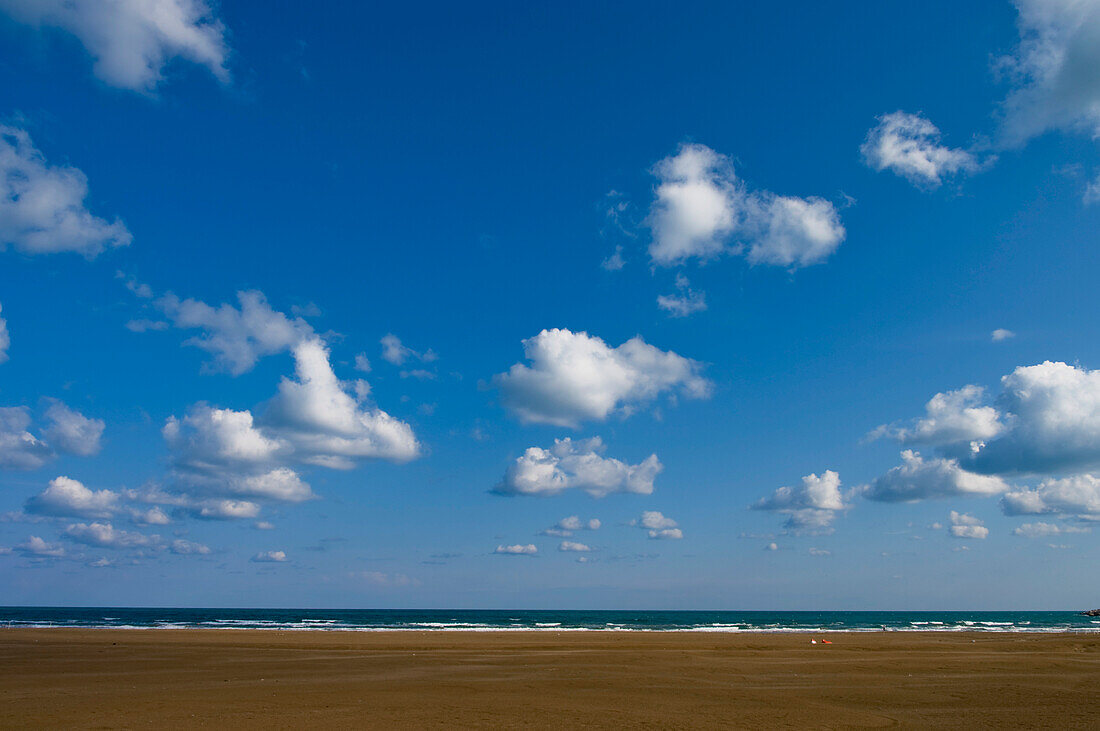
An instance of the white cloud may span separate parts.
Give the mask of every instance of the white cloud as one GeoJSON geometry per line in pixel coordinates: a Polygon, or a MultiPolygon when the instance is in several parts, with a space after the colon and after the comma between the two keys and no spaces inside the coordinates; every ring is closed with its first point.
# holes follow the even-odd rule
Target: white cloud
{"type": "Polygon", "coordinates": [[[808,552],[810,556],[827,556],[831,555],[831,551],[814,547],[811,547],[808,552]]]}
{"type": "Polygon", "coordinates": [[[252,519],[260,514],[260,505],[250,501],[226,499],[211,499],[192,502],[185,507],[197,517],[204,519],[217,520],[252,519]]]}
{"type": "Polygon", "coordinates": [[[258,530],[271,530],[275,529],[275,525],[273,523],[266,521],[258,521],[252,526],[258,530]]]}
{"type": "Polygon", "coordinates": [[[581,489],[598,498],[614,493],[652,494],[655,477],[664,469],[654,453],[637,465],[630,465],[619,460],[600,456],[605,448],[601,439],[595,438],[575,441],[569,438],[557,440],[550,449],[531,447],[508,468],[502,481],[494,489],[498,494],[551,496],[573,488],[581,489]]]}
{"type": "Polygon", "coordinates": [[[204,520],[228,520],[256,518],[260,512],[260,505],[251,501],[227,498],[195,496],[186,492],[168,491],[153,486],[140,490],[125,490],[121,493],[129,501],[173,507],[180,513],[204,520]]]}
{"type": "Polygon", "coordinates": [[[636,523],[637,526],[647,531],[648,537],[652,539],[683,539],[683,534],[676,521],[665,516],[660,511],[645,511],[636,523]]]}
{"type": "Polygon", "coordinates": [[[391,333],[383,337],[380,341],[383,347],[383,359],[394,365],[401,366],[410,356],[414,355],[413,351],[403,345],[400,339],[391,333]]]}
{"type": "Polygon", "coordinates": [[[562,537],[568,537],[572,536],[574,532],[582,530],[598,530],[601,526],[601,520],[593,518],[583,522],[578,516],[574,515],[562,519],[556,523],[553,527],[542,530],[539,534],[544,535],[562,537]]]}
{"type": "Polygon", "coordinates": [[[839,489],[841,483],[838,473],[828,469],[820,476],[813,474],[802,477],[802,484],[795,487],[781,487],[775,490],[772,495],[761,499],[752,505],[753,509],[777,512],[789,516],[785,527],[796,532],[818,533],[831,531],[833,522],[838,512],[847,509],[839,489]]]}
{"type": "Polygon", "coordinates": [[[594,549],[583,543],[565,540],[559,544],[558,551],[563,552],[589,552],[594,549]]]}
{"type": "Polygon", "coordinates": [[[400,366],[410,360],[417,360],[427,363],[433,362],[439,358],[431,349],[421,353],[404,346],[399,338],[391,333],[381,338],[380,342],[383,347],[382,358],[393,365],[400,366]]]}
{"type": "Polygon", "coordinates": [[[132,520],[136,523],[143,525],[166,525],[171,523],[169,516],[157,505],[145,510],[131,509],[130,514],[132,520]]]}
{"type": "Polygon", "coordinates": [[[504,403],[525,423],[542,423],[576,428],[583,420],[603,420],[613,413],[628,415],[664,393],[682,394],[693,399],[709,396],[711,384],[699,375],[702,365],[670,351],[662,351],[637,336],[613,349],[600,338],[564,329],[551,329],[523,341],[524,352],[531,365],[515,364],[505,373],[496,375],[492,381],[501,389],[504,403]]]}
{"type": "Polygon", "coordinates": [[[250,559],[253,562],[261,563],[272,562],[285,562],[288,560],[285,552],[280,550],[274,550],[272,551],[267,551],[259,552],[250,559]]]}
{"type": "Polygon", "coordinates": [[[861,148],[865,163],[877,171],[889,170],[905,178],[915,185],[931,188],[938,187],[944,178],[960,172],[972,172],[980,168],[973,154],[961,149],[947,147],[940,144],[940,131],[932,122],[920,115],[898,111],[878,118],[878,125],[870,130],[861,148]]]}
{"type": "MultiPolygon", "coordinates": [[[[10,337],[7,326],[6,320],[2,317],[0,317],[0,363],[4,363],[9,359],[8,350],[10,346],[10,337]]],[[[2,307],[0,307],[0,312],[2,312],[2,307]]]]}
{"type": "Polygon", "coordinates": [[[955,511],[951,511],[949,516],[950,524],[949,531],[952,536],[956,538],[975,539],[984,539],[988,537],[989,532],[988,528],[984,527],[983,521],[973,516],[955,511]]]}
{"type": "Polygon", "coordinates": [[[203,329],[203,334],[189,339],[184,343],[211,353],[215,357],[214,365],[206,368],[225,370],[236,376],[251,370],[260,357],[287,351],[313,335],[313,328],[301,318],[290,319],[283,313],[272,309],[263,293],[256,291],[238,291],[237,296],[240,308],[224,303],[216,307],[194,299],[181,300],[174,294],[168,293],[157,301],[157,305],[178,329],[203,329]]]}
{"type": "Polygon", "coordinates": [[[1083,472],[1100,466],[1100,371],[1093,371],[1059,362],[1048,361],[1038,365],[1017,368],[1001,379],[1003,391],[998,405],[1010,427],[998,438],[978,447],[966,460],[967,465],[981,472],[1004,474],[1042,474],[1083,472]]]}
{"type": "Polygon", "coordinates": [[[59,476],[50,481],[47,488],[41,493],[27,500],[25,511],[32,514],[59,517],[108,518],[118,509],[120,494],[106,489],[95,491],[91,490],[78,481],[65,476],[59,476]]]}
{"type": "Polygon", "coordinates": [[[656,300],[659,308],[668,312],[671,317],[682,318],[694,313],[707,310],[707,305],[705,299],[705,293],[696,291],[690,288],[690,281],[682,274],[678,274],[676,278],[676,286],[679,293],[667,295],[659,295],[656,300]]]}
{"type": "Polygon", "coordinates": [[[309,485],[303,481],[294,470],[284,467],[279,467],[264,473],[245,476],[230,481],[229,488],[236,495],[288,502],[301,502],[315,497],[309,485]]]}
{"type": "Polygon", "coordinates": [[[1049,479],[1042,482],[1034,489],[1025,489],[1007,493],[1002,499],[1002,510],[1009,515],[1050,514],[1061,514],[1100,518],[1100,477],[1086,473],[1063,478],[1049,479]]]}
{"type": "Polygon", "coordinates": [[[173,454],[172,493],[161,494],[186,511],[204,518],[255,518],[260,506],[244,498],[298,503],[315,497],[310,487],[290,465],[292,461],[344,470],[355,466],[355,458],[384,458],[400,462],[417,456],[421,447],[407,424],[364,402],[369,390],[359,389],[356,397],[348,394],[349,386],[337,379],[332,369],[327,348],[318,337],[312,336],[292,346],[298,379],[282,378],[277,395],[267,403],[262,420],[255,419],[251,411],[214,408],[202,403],[194,405],[184,418],[169,417],[162,433],[173,454]]]}
{"type": "Polygon", "coordinates": [[[268,405],[263,420],[274,432],[291,443],[298,454],[311,463],[332,467],[350,468],[354,458],[380,458],[402,463],[420,455],[420,445],[408,424],[375,407],[363,404],[361,396],[353,397],[348,393],[346,385],[336,377],[330,364],[328,350],[318,338],[311,338],[296,345],[293,350],[298,380],[282,379],[276,396],[268,405]]]}
{"type": "Polygon", "coordinates": [[[750,262],[793,267],[806,266],[826,259],[844,239],[845,233],[834,205],[820,198],[801,198],[776,195],[767,191],[749,191],[736,175],[730,159],[701,144],[684,144],[676,154],[657,162],[652,171],[659,182],[647,220],[654,236],[648,252],[654,264],[670,266],[691,258],[710,259],[726,253],[746,254],[750,262]]]}
{"type": "Polygon", "coordinates": [[[288,445],[279,440],[270,438],[255,426],[251,412],[214,408],[201,403],[193,406],[184,418],[169,417],[162,431],[164,438],[174,453],[176,463],[192,470],[211,471],[256,464],[268,464],[282,451],[288,449],[288,445]]]}
{"type": "Polygon", "coordinates": [[[304,482],[295,471],[287,467],[272,467],[273,462],[291,447],[284,441],[271,438],[255,426],[251,412],[212,408],[204,404],[196,404],[182,420],[170,416],[162,432],[173,453],[174,479],[187,488],[214,495],[251,497],[288,502],[300,502],[314,497],[309,485],[304,482]]]}
{"type": "Polygon", "coordinates": [[[125,225],[117,219],[110,223],[91,214],[83,205],[88,192],[87,179],[81,171],[73,167],[50,165],[39,150],[35,148],[27,131],[0,124],[0,251],[9,246],[25,254],[41,254],[63,252],[77,252],[91,259],[107,248],[125,246],[131,242],[131,236],[125,225]]]}
{"type": "Polygon", "coordinates": [[[1072,527],[1064,527],[1054,524],[1041,522],[1023,524],[1013,530],[1014,535],[1030,538],[1046,537],[1068,533],[1083,533],[1088,532],[1088,528],[1072,527]]]}
{"type": "Polygon", "coordinates": [[[116,529],[109,523],[91,522],[93,523],[80,523],[69,525],[65,531],[65,536],[76,542],[99,547],[115,549],[148,548],[156,548],[162,543],[159,536],[150,536],[139,533],[116,529]]]}
{"type": "Polygon", "coordinates": [[[737,226],[745,193],[733,170],[731,160],[702,144],[684,144],[677,153],[658,162],[652,171],[659,181],[654,202],[650,210],[648,223],[653,232],[653,241],[648,250],[654,262],[665,265],[675,264],[691,257],[713,258],[724,252],[727,239],[737,226]]]}
{"type": "Polygon", "coordinates": [[[0,467],[19,469],[35,469],[42,465],[54,455],[49,446],[28,431],[31,423],[31,416],[27,407],[0,407],[0,467]]]}
{"type": "Polygon", "coordinates": [[[988,496],[1004,492],[1010,488],[1001,478],[968,472],[960,467],[957,460],[936,458],[924,459],[917,452],[906,450],[901,453],[903,464],[892,469],[862,489],[862,495],[868,499],[885,502],[915,502],[920,500],[971,496],[988,496]]]}
{"type": "Polygon", "coordinates": [[[114,87],[149,93],[162,81],[165,66],[177,57],[205,67],[222,83],[229,82],[229,73],[226,67],[229,51],[225,38],[225,27],[204,0],[127,0],[120,2],[105,2],[101,0],[0,0],[0,7],[18,21],[37,27],[59,28],[77,37],[94,60],[93,71],[100,80],[114,87]]]}
{"type": "Polygon", "coordinates": [[[975,385],[967,385],[960,389],[937,394],[925,405],[926,417],[915,421],[911,428],[890,428],[882,425],[872,435],[886,434],[905,444],[951,445],[991,439],[999,434],[1004,428],[997,410],[993,407],[980,405],[984,395],[984,389],[975,385]]]}
{"type": "Polygon", "coordinates": [[[747,228],[751,233],[747,258],[751,264],[765,264],[795,268],[816,264],[828,258],[839,246],[847,235],[835,206],[830,202],[821,198],[803,198],[763,193],[750,200],[747,228]]]}
{"type": "Polygon", "coordinates": [[[1016,0],[1019,16],[1020,43],[1012,55],[1001,60],[1001,68],[1008,72],[1014,86],[1003,105],[1005,138],[1008,144],[1021,144],[1031,138],[1053,129],[1075,129],[1094,137],[1100,135],[1100,57],[1100,4],[1087,0],[1016,0]]]}
{"type": "Polygon", "coordinates": [[[372,369],[370,361],[364,353],[360,353],[355,356],[354,365],[355,370],[365,373],[369,373],[372,369]]]}
{"type": "Polygon", "coordinates": [[[994,342],[1001,342],[1016,337],[1016,333],[1010,330],[1002,328],[999,328],[992,331],[991,336],[991,340],[994,342]]]}
{"type": "Polygon", "coordinates": [[[764,550],[769,551],[778,551],[778,545],[774,542],[770,542],[765,546],[764,550]]]}
{"type": "Polygon", "coordinates": [[[494,554],[511,555],[535,555],[538,551],[537,547],[533,544],[514,544],[512,545],[498,545],[493,552],[494,554]]]}
{"type": "Polygon", "coordinates": [[[46,418],[50,423],[44,433],[47,440],[58,451],[81,456],[90,456],[99,452],[101,437],[106,426],[102,420],[89,418],[58,401],[53,401],[46,413],[46,418]]]}
{"type": "Polygon", "coordinates": [[[63,557],[66,553],[64,547],[59,544],[55,544],[49,543],[37,536],[28,536],[27,541],[15,547],[17,551],[25,555],[36,557],[63,557]]]}
{"type": "Polygon", "coordinates": [[[180,555],[207,555],[211,553],[211,549],[207,546],[202,544],[181,539],[175,539],[167,546],[172,553],[180,555]]]}

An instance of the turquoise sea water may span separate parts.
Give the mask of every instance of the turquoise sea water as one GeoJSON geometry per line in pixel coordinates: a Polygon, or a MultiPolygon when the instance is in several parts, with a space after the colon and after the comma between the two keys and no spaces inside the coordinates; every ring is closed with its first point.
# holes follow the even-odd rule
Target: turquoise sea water
{"type": "Polygon", "coordinates": [[[0,627],[173,628],[194,628],[211,627],[253,629],[379,631],[413,630],[462,631],[611,631],[756,632],[905,631],[1056,632],[1100,632],[1100,618],[1085,617],[1073,612],[970,612],[960,611],[906,612],[655,611],[501,610],[413,610],[150,608],[115,608],[0,607],[0,627]]]}

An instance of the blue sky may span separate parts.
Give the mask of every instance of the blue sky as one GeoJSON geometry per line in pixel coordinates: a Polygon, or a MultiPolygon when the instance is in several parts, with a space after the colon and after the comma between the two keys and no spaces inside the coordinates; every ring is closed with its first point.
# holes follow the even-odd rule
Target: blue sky
{"type": "Polygon", "coordinates": [[[175,0],[161,4],[0,0],[0,408],[0,579],[8,604],[146,605],[698,608],[1071,608],[1094,601],[1081,592],[1100,553],[1092,527],[1100,517],[1100,351],[1093,291],[1100,264],[1100,3],[1061,0],[903,5],[573,4],[410,9],[175,0]]]}

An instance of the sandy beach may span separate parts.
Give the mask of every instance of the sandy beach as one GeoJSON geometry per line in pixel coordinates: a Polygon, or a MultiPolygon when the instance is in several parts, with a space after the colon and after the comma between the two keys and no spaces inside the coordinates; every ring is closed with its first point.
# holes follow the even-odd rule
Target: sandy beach
{"type": "Polygon", "coordinates": [[[4,727],[385,727],[788,727],[1096,727],[1100,720],[1100,636],[955,633],[838,633],[827,636],[833,643],[812,645],[809,636],[664,633],[293,632],[234,630],[116,630],[0,629],[0,724],[4,727]]]}

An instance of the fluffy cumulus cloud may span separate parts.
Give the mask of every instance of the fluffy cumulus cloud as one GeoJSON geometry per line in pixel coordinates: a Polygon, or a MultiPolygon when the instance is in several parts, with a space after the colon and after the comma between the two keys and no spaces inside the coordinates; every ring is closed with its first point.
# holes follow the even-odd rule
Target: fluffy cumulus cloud
{"type": "Polygon", "coordinates": [[[1000,477],[973,473],[961,468],[957,460],[940,458],[924,458],[916,451],[906,450],[901,453],[902,464],[892,469],[861,490],[863,496],[872,500],[884,502],[916,502],[921,500],[971,496],[988,496],[1002,493],[1009,489],[1009,485],[1000,477]]]}
{"type": "Polygon", "coordinates": [[[18,21],[38,27],[57,28],[72,34],[79,40],[93,59],[95,76],[114,87],[149,93],[162,81],[166,64],[177,58],[205,67],[221,82],[228,82],[229,75],[226,64],[229,51],[225,38],[225,27],[205,0],[0,0],[0,7],[18,21]]]}
{"type": "Polygon", "coordinates": [[[799,533],[819,533],[831,531],[834,520],[838,513],[848,508],[840,491],[841,482],[837,472],[828,469],[822,475],[812,474],[804,476],[800,485],[793,487],[780,487],[771,495],[761,499],[752,505],[753,509],[777,512],[788,516],[786,529],[799,533]]]}
{"type": "Polygon", "coordinates": [[[31,535],[25,542],[16,546],[16,551],[28,557],[45,558],[58,558],[66,555],[65,548],[59,544],[51,543],[46,541],[40,537],[31,535]]]}
{"type": "Polygon", "coordinates": [[[870,130],[861,148],[861,153],[866,164],[877,171],[889,170],[916,185],[931,188],[939,186],[945,178],[959,173],[976,171],[979,166],[974,156],[965,150],[946,147],[940,143],[940,131],[931,121],[919,115],[898,111],[878,118],[878,124],[870,130]]]}
{"type": "Polygon", "coordinates": [[[257,553],[250,559],[252,562],[263,563],[277,563],[286,562],[288,559],[286,553],[281,550],[271,550],[257,553]]]}
{"type": "Polygon", "coordinates": [[[521,544],[503,545],[497,545],[493,552],[494,554],[505,555],[512,555],[527,556],[536,555],[538,551],[537,547],[533,544],[521,544]]]}
{"type": "Polygon", "coordinates": [[[711,384],[700,375],[701,364],[670,351],[662,351],[636,336],[614,349],[598,337],[565,329],[551,329],[523,341],[524,352],[531,365],[515,363],[508,372],[494,376],[494,383],[500,388],[504,404],[526,423],[542,423],[576,428],[584,420],[603,420],[613,413],[628,415],[665,393],[703,399],[710,394],[711,384]]]}
{"type": "Polygon", "coordinates": [[[77,480],[64,476],[60,476],[50,481],[47,488],[41,493],[28,499],[25,509],[27,513],[55,517],[73,517],[98,519],[109,518],[119,507],[120,497],[118,493],[105,489],[93,491],[77,480]]]}
{"type": "Polygon", "coordinates": [[[167,546],[169,551],[178,555],[208,555],[212,552],[208,546],[183,539],[177,539],[170,542],[167,546]]]}
{"type": "Polygon", "coordinates": [[[1011,55],[1001,60],[1001,69],[1007,73],[1014,87],[1003,104],[1005,142],[1009,144],[1020,144],[1051,129],[1077,129],[1093,137],[1100,135],[1100,4],[1090,0],[1016,0],[1020,43],[1011,55]]]}
{"type": "Polygon", "coordinates": [[[989,531],[984,525],[982,520],[967,514],[951,511],[949,515],[950,524],[948,530],[951,536],[956,538],[973,539],[984,539],[988,537],[989,531]]]}
{"type": "Polygon", "coordinates": [[[0,407],[0,468],[23,469],[34,469],[40,467],[59,453],[87,456],[97,453],[100,447],[100,439],[105,427],[103,420],[89,418],[58,401],[52,401],[46,412],[44,429],[34,426],[31,411],[25,407],[0,407]],[[41,433],[41,438],[32,433],[32,429],[41,433]]]}
{"type": "Polygon", "coordinates": [[[683,538],[683,534],[676,521],[663,515],[660,511],[644,511],[641,518],[634,522],[636,526],[646,531],[649,539],[670,539],[677,540],[683,538]]]}
{"type": "Polygon", "coordinates": [[[284,441],[267,436],[255,426],[251,412],[215,408],[198,403],[183,419],[169,418],[161,431],[173,455],[173,483],[181,490],[223,497],[244,497],[286,502],[300,502],[314,497],[311,489],[294,470],[284,466],[275,466],[276,460],[291,447],[284,441]]]}
{"type": "Polygon", "coordinates": [[[582,530],[598,530],[602,525],[600,520],[595,518],[585,521],[575,515],[564,518],[551,527],[540,531],[540,535],[544,535],[562,537],[571,537],[574,532],[582,530]]]}
{"type": "Polygon", "coordinates": [[[984,389],[974,385],[968,385],[958,390],[936,394],[925,406],[926,415],[914,422],[911,426],[894,428],[885,426],[877,428],[873,435],[889,435],[906,444],[925,444],[938,446],[969,443],[991,439],[999,434],[1004,428],[997,410],[991,406],[983,405],[984,389]]]}
{"type": "Polygon", "coordinates": [[[568,489],[580,489],[597,498],[616,493],[652,494],[654,487],[654,480],[663,468],[655,453],[634,466],[615,459],[601,456],[606,447],[599,437],[585,440],[559,439],[548,449],[532,447],[508,467],[502,482],[493,489],[497,494],[547,496],[556,495],[568,489]]]}
{"type": "Polygon", "coordinates": [[[187,340],[185,344],[204,350],[214,356],[214,363],[207,367],[212,370],[224,370],[234,375],[239,375],[252,369],[260,357],[290,351],[296,345],[313,336],[313,329],[300,317],[291,318],[271,307],[263,293],[256,291],[239,291],[237,295],[239,307],[226,303],[215,306],[193,299],[180,300],[176,295],[169,293],[157,300],[157,306],[178,329],[201,329],[203,333],[187,340]]]}
{"type": "Polygon", "coordinates": [[[131,519],[136,523],[140,525],[169,525],[172,521],[160,506],[154,506],[148,509],[132,508],[129,509],[131,519]]]}
{"type": "Polygon", "coordinates": [[[93,522],[69,525],[66,529],[64,535],[72,541],[95,547],[114,549],[158,549],[162,544],[161,537],[154,535],[148,535],[114,528],[110,523],[93,522]]]}
{"type": "Polygon", "coordinates": [[[53,456],[53,451],[46,442],[38,438],[29,431],[32,419],[29,409],[25,407],[1,407],[0,412],[0,467],[15,469],[34,469],[40,467],[53,456]]]}
{"type": "Polygon", "coordinates": [[[835,207],[824,199],[781,196],[765,191],[750,191],[737,176],[729,158],[701,144],[685,144],[673,155],[658,162],[652,171],[658,180],[656,196],[646,220],[654,236],[649,251],[652,262],[664,266],[678,264],[691,258],[710,259],[726,253],[745,254],[750,262],[797,268],[820,262],[832,254],[846,236],[835,207]]]}
{"type": "Polygon", "coordinates": [[[1002,391],[997,406],[1007,427],[997,438],[976,447],[964,462],[970,468],[988,474],[1040,474],[1079,473],[1100,467],[1100,372],[1058,362],[1048,361],[1038,365],[1019,367],[1001,379],[1002,391]]]}
{"type": "Polygon", "coordinates": [[[686,317],[696,312],[705,311],[707,307],[704,293],[691,289],[689,280],[682,274],[677,274],[676,283],[677,293],[657,296],[657,303],[659,308],[667,312],[669,316],[679,318],[686,317]]]}
{"type": "Polygon", "coordinates": [[[1001,342],[1016,337],[1016,333],[1010,330],[1002,328],[999,328],[992,331],[991,336],[991,340],[994,342],[1001,342]]]}
{"type": "Polygon", "coordinates": [[[175,508],[178,513],[206,519],[249,519],[257,517],[263,502],[299,502],[316,497],[298,471],[302,465],[351,470],[359,459],[374,458],[403,462],[419,456],[421,448],[410,426],[370,403],[370,387],[365,381],[343,382],[332,369],[328,347],[306,322],[275,311],[260,292],[239,292],[239,308],[226,304],[217,307],[168,295],[156,302],[176,327],[201,329],[202,333],[188,342],[213,353],[217,364],[234,374],[246,371],[262,356],[289,350],[295,364],[295,377],[283,377],[273,398],[259,407],[258,417],[250,410],[219,408],[202,403],[196,404],[182,417],[169,417],[162,432],[172,454],[172,470],[165,489],[145,490],[138,500],[175,508]]]}
{"type": "Polygon", "coordinates": [[[92,456],[100,451],[100,440],[105,428],[105,421],[87,417],[59,401],[53,401],[46,412],[46,418],[49,423],[44,433],[45,438],[56,449],[61,452],[81,456],[92,456]]]}
{"type": "Polygon", "coordinates": [[[61,165],[51,165],[34,145],[26,130],[0,124],[0,250],[9,247],[26,254],[42,254],[62,252],[77,252],[91,259],[107,248],[129,245],[132,235],[119,219],[110,222],[95,216],[85,208],[84,201],[88,193],[87,178],[78,168],[61,165]]]}
{"type": "Polygon", "coordinates": [[[1002,499],[1002,508],[1005,513],[1011,515],[1057,514],[1072,515],[1091,520],[1100,520],[1100,479],[1091,473],[1086,473],[1062,478],[1046,479],[1033,489],[1025,489],[1007,493],[1002,499]]]}
{"type": "Polygon", "coordinates": [[[309,462],[331,467],[351,468],[356,458],[380,458],[402,463],[420,455],[420,445],[408,424],[375,407],[365,403],[360,390],[353,395],[347,386],[336,377],[330,364],[328,350],[317,337],[300,342],[293,350],[297,379],[284,378],[280,384],[277,396],[270,402],[264,415],[264,421],[275,433],[292,443],[296,452],[309,462]]]}
{"type": "Polygon", "coordinates": [[[565,540],[560,543],[558,547],[558,551],[563,552],[591,552],[593,549],[589,546],[583,543],[565,540]]]}
{"type": "Polygon", "coordinates": [[[176,464],[195,471],[216,471],[235,468],[243,465],[270,464],[281,451],[289,448],[285,443],[267,436],[255,427],[252,412],[213,408],[202,403],[195,405],[181,420],[170,416],[161,432],[174,453],[176,464]]]}
{"type": "Polygon", "coordinates": [[[1058,514],[1100,517],[1100,498],[1094,473],[1100,470],[1100,372],[1060,362],[1049,362],[1018,367],[1001,379],[1001,393],[987,404],[984,391],[978,385],[938,394],[926,405],[926,415],[905,427],[880,427],[874,434],[889,434],[904,443],[930,445],[941,453],[940,457],[924,458],[912,451],[903,452],[903,462],[862,490],[869,499],[896,502],[960,496],[1003,495],[1002,508],[1008,514],[1058,514]],[[1025,479],[1032,477],[1040,478],[1037,486],[1011,489],[1005,478],[1025,479]]]}

